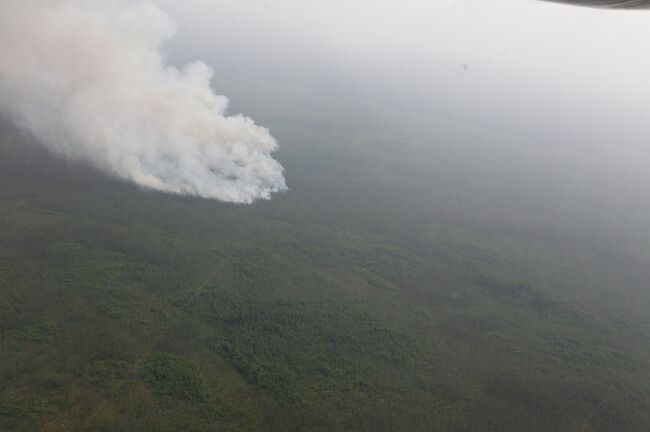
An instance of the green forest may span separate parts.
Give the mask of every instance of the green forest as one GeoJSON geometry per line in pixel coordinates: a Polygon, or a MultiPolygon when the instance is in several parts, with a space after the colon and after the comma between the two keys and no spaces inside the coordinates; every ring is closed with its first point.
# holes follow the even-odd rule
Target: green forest
{"type": "MultiPolygon", "coordinates": [[[[278,134],[289,138],[279,157],[286,167],[290,191],[249,207],[152,192],[106,177],[90,168],[56,159],[33,144],[31,137],[5,125],[0,140],[0,430],[5,431],[520,431],[650,431],[650,331],[646,269],[642,256],[618,262],[616,250],[595,247],[587,236],[568,240],[561,229],[537,231],[516,221],[536,219],[506,204],[485,212],[496,192],[460,177],[437,181],[444,164],[453,168],[454,152],[439,152],[439,165],[391,149],[391,143],[351,132],[333,137],[319,128],[277,124],[278,134]],[[372,144],[378,149],[360,163],[363,146],[372,144]],[[297,146],[308,141],[328,140],[342,144],[297,146]]],[[[479,178],[495,174],[476,170],[479,178]]]]}

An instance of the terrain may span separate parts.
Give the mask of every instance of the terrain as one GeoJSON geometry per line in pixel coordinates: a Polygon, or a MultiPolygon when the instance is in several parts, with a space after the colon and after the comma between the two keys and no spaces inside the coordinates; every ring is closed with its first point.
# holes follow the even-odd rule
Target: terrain
{"type": "Polygon", "coordinates": [[[93,169],[48,155],[25,133],[4,122],[0,136],[0,430],[7,431],[190,431],[650,431],[650,332],[648,290],[647,207],[620,191],[621,184],[597,179],[594,184],[548,157],[544,166],[557,169],[552,177],[534,170],[539,159],[516,153],[516,145],[489,143],[471,153],[459,143],[481,139],[473,136],[441,136],[425,141],[417,132],[429,119],[417,119],[407,124],[385,123],[389,115],[342,124],[341,117],[306,111],[301,118],[259,105],[259,117],[282,143],[278,158],[285,167],[290,190],[266,202],[242,206],[151,192],[102,175],[93,169]],[[617,227],[636,228],[635,236],[623,237],[617,227]]]}

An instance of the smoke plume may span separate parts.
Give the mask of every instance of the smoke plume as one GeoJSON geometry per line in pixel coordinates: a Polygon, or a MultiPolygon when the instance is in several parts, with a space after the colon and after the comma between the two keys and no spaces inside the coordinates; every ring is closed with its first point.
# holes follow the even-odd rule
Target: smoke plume
{"type": "Polygon", "coordinates": [[[114,1],[76,0],[0,0],[0,109],[22,127],[29,129],[51,152],[70,159],[84,161],[108,173],[155,190],[213,198],[234,203],[249,203],[286,189],[282,166],[270,156],[278,145],[266,129],[258,126],[246,116],[226,116],[227,97],[215,95],[210,86],[212,70],[200,61],[179,69],[166,64],[160,50],[161,44],[175,34],[174,23],[153,4],[114,1]]]}

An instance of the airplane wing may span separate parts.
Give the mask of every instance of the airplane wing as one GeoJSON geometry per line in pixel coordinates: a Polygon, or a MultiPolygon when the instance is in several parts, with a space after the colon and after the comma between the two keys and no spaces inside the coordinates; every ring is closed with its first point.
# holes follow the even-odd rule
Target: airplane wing
{"type": "Polygon", "coordinates": [[[551,2],[561,3],[584,6],[604,8],[621,9],[650,9],[650,0],[579,0],[546,0],[551,2]]]}

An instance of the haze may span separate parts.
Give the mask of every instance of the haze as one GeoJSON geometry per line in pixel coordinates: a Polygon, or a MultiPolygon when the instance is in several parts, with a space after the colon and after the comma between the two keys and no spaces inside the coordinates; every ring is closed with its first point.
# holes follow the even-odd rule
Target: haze
{"type": "MultiPolygon", "coordinates": [[[[648,112],[650,64],[647,45],[650,14],[640,11],[609,11],[533,1],[405,1],[398,4],[386,1],[318,2],[279,1],[275,2],[238,1],[214,2],[193,0],[189,2],[159,2],[178,24],[178,35],[166,46],[171,60],[181,62],[201,57],[216,68],[215,88],[232,97],[232,110],[247,112],[279,134],[281,144],[294,142],[273,124],[296,121],[296,113],[314,123],[347,129],[373,128],[392,139],[397,152],[416,146],[422,151],[409,157],[445,163],[446,151],[459,152],[458,165],[449,166],[460,178],[477,178],[474,166],[492,162],[493,177],[476,181],[484,184],[499,180],[510,188],[518,186],[527,203],[538,205],[542,225],[558,218],[580,231],[593,222],[597,225],[583,236],[610,236],[634,244],[635,253],[646,254],[644,244],[650,237],[648,219],[650,204],[648,139],[650,135],[648,112]],[[575,211],[576,201],[589,200],[590,215],[575,211]]],[[[366,147],[365,155],[381,151],[366,147]]],[[[505,192],[500,199],[517,199],[505,192]]],[[[309,148],[309,141],[294,144],[309,148]]]]}

